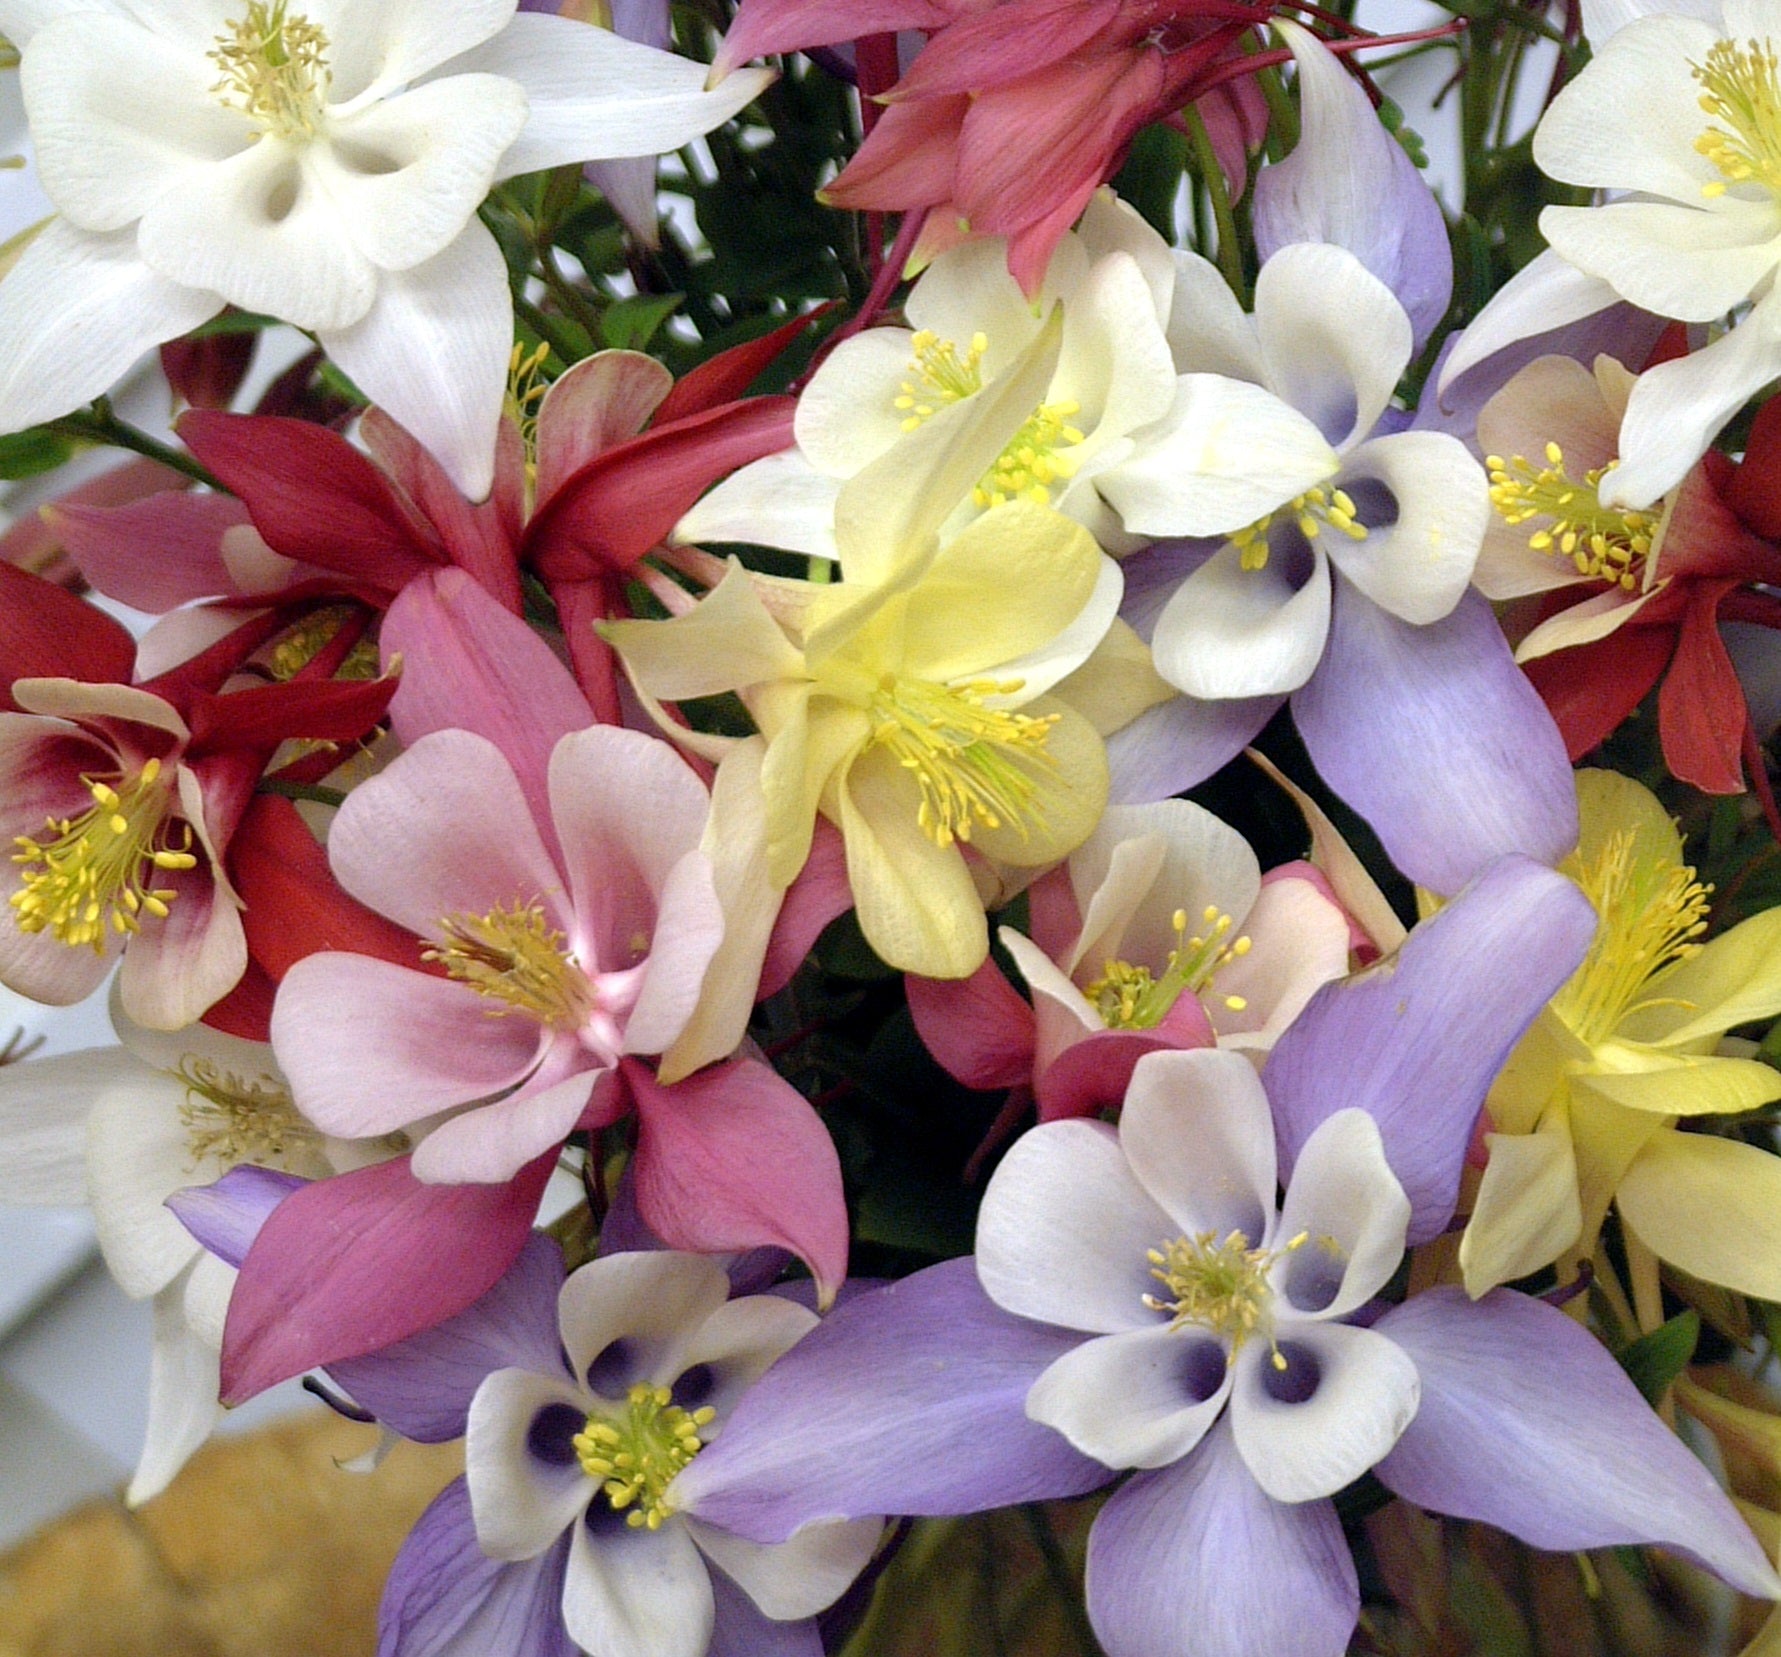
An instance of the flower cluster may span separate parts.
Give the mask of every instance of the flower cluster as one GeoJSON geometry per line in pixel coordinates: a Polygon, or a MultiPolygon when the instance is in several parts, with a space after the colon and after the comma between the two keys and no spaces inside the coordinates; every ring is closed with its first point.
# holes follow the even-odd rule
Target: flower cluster
{"type": "Polygon", "coordinates": [[[923,1604],[926,1649],[1048,1649],[1004,1628],[993,1583],[1014,1581],[1113,1657],[1479,1650],[1452,1561],[1517,1615],[1527,1550],[1577,1554],[1591,1650],[1767,1650],[1780,1629],[1781,1401],[1768,1384],[1781,1301],[1781,836],[1761,713],[1781,603],[1781,325],[1781,12],[1588,0],[1569,31],[1495,0],[1420,46],[1464,55],[1465,204],[1451,216],[1423,178],[1421,146],[1355,56],[1382,39],[1324,9],[1223,0],[745,0],[674,38],[666,0],[594,7],[500,0],[0,0],[51,218],[0,253],[0,473],[22,480],[96,448],[135,451],[116,470],[47,485],[0,545],[0,985],[51,1008],[109,994],[115,1045],[0,1064],[0,1199],[91,1203],[108,1267],[155,1311],[149,1433],[128,1499],[164,1490],[229,1406],[294,1376],[390,1436],[463,1445],[463,1468],[403,1546],[383,1597],[379,1657],[814,1657],[899,1651],[895,1605],[923,1604]],[[1539,176],[1504,206],[1514,75],[1539,35],[1562,55],[1530,149],[1539,176]],[[154,346],[177,414],[162,434],[121,420],[108,397],[154,346]],[[981,1542],[993,1643],[944,1588],[964,1534],[981,1542]],[[1022,1507],[1040,1566],[994,1525],[1022,1507]]]}

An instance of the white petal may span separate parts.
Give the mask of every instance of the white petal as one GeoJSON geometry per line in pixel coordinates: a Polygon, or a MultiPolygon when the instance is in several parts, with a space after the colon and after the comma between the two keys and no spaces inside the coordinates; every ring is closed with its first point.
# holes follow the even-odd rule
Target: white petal
{"type": "Polygon", "coordinates": [[[350,237],[368,260],[385,271],[409,270],[442,252],[468,224],[490,188],[499,160],[527,118],[524,95],[511,81],[476,74],[427,83],[330,126],[326,141],[312,145],[308,159],[312,174],[332,200],[350,237]]]}
{"type": "Polygon", "coordinates": [[[1127,530],[1147,536],[1172,537],[1224,534],[1246,526],[1336,472],[1337,457],[1314,424],[1261,386],[1196,372],[1177,379],[1175,402],[1165,419],[1135,435],[1136,451],[1132,459],[1098,476],[1099,491],[1120,514],[1127,530]]]}
{"type": "Polygon", "coordinates": [[[1278,1329],[1279,1354],[1287,1368],[1276,1369],[1273,1351],[1262,1341],[1251,1342],[1236,1360],[1230,1415],[1238,1449],[1260,1487],[1277,1501],[1300,1502],[1334,1494],[1370,1469],[1391,1450],[1416,1413],[1420,1400],[1420,1380],[1413,1361],[1389,1339],[1369,1329],[1339,1324],[1294,1324],[1278,1329]]]}
{"type": "Polygon", "coordinates": [[[1111,253],[1124,252],[1134,260],[1143,276],[1158,323],[1166,328],[1172,313],[1176,279],[1175,255],[1170,246],[1130,204],[1119,199],[1110,188],[1100,189],[1092,196],[1075,233],[1093,265],[1111,253]]]}
{"type": "Polygon", "coordinates": [[[224,307],[218,295],[168,282],[142,262],[132,232],[94,235],[55,219],[31,243],[0,285],[0,431],[12,432],[66,414],[111,389],[146,351],[195,328],[224,307]]]}
{"type": "Polygon", "coordinates": [[[800,452],[790,450],[765,457],[738,470],[705,495],[676,525],[671,538],[676,543],[752,543],[834,560],[838,558],[834,537],[835,504],[841,487],[837,479],[818,472],[800,452]]]}
{"type": "Polygon", "coordinates": [[[199,1255],[184,1280],[182,1315],[187,1326],[199,1340],[215,1352],[221,1352],[229,1305],[238,1276],[237,1270],[215,1255],[204,1252],[199,1255]]]}
{"type": "Polygon", "coordinates": [[[586,1414],[586,1399],[567,1380],[516,1369],[494,1371],[478,1388],[469,1410],[465,1449],[466,1473],[479,1544],[491,1558],[515,1561],[536,1557],[572,1524],[579,1528],[582,1514],[599,1489],[575,1459],[546,1458],[529,1445],[535,1423],[546,1409],[586,1414]]]}
{"type": "Polygon", "coordinates": [[[307,11],[330,34],[331,103],[361,108],[372,99],[420,78],[455,56],[487,41],[512,20],[516,0],[453,0],[444,6],[436,0],[308,0],[307,11]]]}
{"type": "Polygon", "coordinates": [[[638,1252],[607,1255],[579,1269],[566,1280],[559,1298],[559,1317],[564,1346],[575,1374],[585,1379],[595,1371],[588,1384],[603,1395],[621,1399],[630,1385],[645,1381],[660,1382],[677,1377],[685,1366],[684,1348],[727,1300],[730,1284],[721,1267],[706,1257],[682,1253],[638,1252]]]}
{"type": "Polygon", "coordinates": [[[620,1657],[704,1657],[712,1636],[714,1604],[708,1571],[684,1524],[671,1520],[657,1530],[627,1528],[613,1517],[601,1517],[603,1504],[589,1515],[600,1526],[597,1533],[586,1523],[576,1525],[565,1581],[563,1611],[567,1632],[582,1650],[620,1657]]]}
{"type": "Polygon", "coordinates": [[[1319,538],[1338,570],[1379,606],[1413,624],[1426,625],[1449,614],[1467,589],[1491,515],[1488,480],[1482,468],[1459,440],[1443,433],[1413,431],[1377,438],[1352,451],[1335,483],[1355,498],[1361,524],[1371,523],[1366,538],[1356,541],[1331,528],[1319,538]]]}
{"type": "Polygon", "coordinates": [[[896,406],[905,382],[915,378],[911,331],[899,328],[873,328],[843,342],[826,358],[798,400],[793,428],[805,462],[827,478],[848,479],[891,447],[904,433],[904,420],[921,418],[896,406]]]}
{"type": "Polygon", "coordinates": [[[252,126],[212,95],[217,67],[128,20],[82,11],[41,30],[23,61],[20,76],[40,180],[46,194],[72,222],[89,231],[112,231],[133,223],[164,193],[182,187],[198,170],[247,148],[252,126]]]}
{"type": "Polygon", "coordinates": [[[1076,1448],[1113,1468],[1166,1466],[1192,1450],[1214,1423],[1230,1392],[1231,1379],[1224,1348],[1201,1330],[1165,1326],[1090,1339],[1052,1363],[1032,1386],[1027,1399],[1028,1416],[1062,1433],[1076,1448]]]}
{"type": "Polygon", "coordinates": [[[433,453],[467,497],[486,497],[493,477],[495,443],[505,389],[513,326],[505,263],[493,235],[475,219],[441,254],[410,271],[383,274],[371,309],[350,328],[322,335],[322,345],[359,388],[433,453]]]}
{"type": "Polygon", "coordinates": [[[113,1087],[128,1087],[146,1078],[158,1080],[135,1059],[117,1049],[97,1049],[0,1066],[0,1201],[8,1204],[78,1206],[86,1201],[87,1120],[95,1100],[113,1087]]]}
{"type": "Polygon", "coordinates": [[[1299,1315],[1328,1319],[1343,1317],[1360,1307],[1388,1282],[1402,1260],[1411,1204],[1387,1162],[1377,1124],[1365,1111],[1351,1108],[1338,1111],[1318,1126],[1299,1155],[1282,1206],[1277,1236],[1290,1241],[1303,1234],[1307,1241],[1280,1259],[1272,1275],[1283,1302],[1299,1315]]]}
{"type": "Polygon", "coordinates": [[[714,91],[705,91],[706,66],[624,39],[608,30],[545,13],[520,13],[493,39],[450,63],[450,73],[479,72],[503,76],[519,83],[530,103],[528,124],[501,164],[499,179],[569,163],[666,153],[715,128],[748,104],[776,77],[769,69],[745,69],[730,74],[714,91]]]}
{"type": "Polygon", "coordinates": [[[1549,248],[1538,255],[1495,294],[1475,320],[1460,334],[1441,371],[1437,389],[1443,395],[1459,376],[1506,347],[1594,315],[1619,301],[1619,295],[1606,282],[1575,267],[1549,248]]]}
{"type": "Polygon", "coordinates": [[[976,1234],[977,1272],[984,1289],[1005,1311],[1068,1328],[1102,1334],[1154,1326],[1158,1315],[1143,1303],[1154,1287],[1147,1252],[1164,1244],[1177,1229],[1168,1215],[1149,1198],[1133,1176],[1113,1130],[1099,1122],[1065,1121],[1043,1124],[1020,1137],[998,1167],[983,1197],[976,1234]]]}
{"type": "Polygon", "coordinates": [[[1215,374],[1260,384],[1267,372],[1253,321],[1244,311],[1217,268],[1198,254],[1180,251],[1175,254],[1175,288],[1167,335],[1179,374],[1215,374]]]}
{"type": "Polygon", "coordinates": [[[678,1346],[674,1355],[675,1373],[662,1373],[661,1380],[674,1388],[677,1400],[689,1409],[709,1407],[716,1411],[716,1420],[701,1434],[708,1443],[721,1433],[723,1421],[737,1400],[775,1361],[818,1324],[814,1311],[774,1295],[756,1295],[726,1302],[698,1324],[678,1346]],[[689,1392],[689,1371],[698,1371],[696,1396],[689,1392]]]}
{"type": "MultiPolygon", "coordinates": [[[[1068,867],[1078,910],[1082,917],[1081,929],[1063,965],[1073,973],[1086,961],[1092,974],[1104,962],[1122,958],[1160,970],[1135,949],[1128,955],[1124,941],[1126,929],[1151,897],[1168,852],[1161,834],[1145,823],[1108,823],[1111,809],[1088,841],[1071,856],[1068,867]]],[[[1156,896],[1157,903],[1168,902],[1167,893],[1156,896]]]]}
{"type": "Polygon", "coordinates": [[[109,16],[116,16],[121,9],[115,0],[0,0],[0,32],[17,47],[22,49],[47,25],[62,20],[72,12],[95,12],[109,16]]]}
{"type": "Polygon", "coordinates": [[[1642,608],[1664,590],[1664,583],[1634,596],[1617,587],[1560,610],[1531,630],[1515,648],[1516,661],[1523,664],[1547,654],[1605,637],[1625,624],[1642,608]]]}
{"type": "Polygon", "coordinates": [[[124,1498],[129,1506],[138,1506],[160,1493],[210,1435],[220,1418],[220,1351],[190,1330],[185,1321],[183,1285],[173,1284],[156,1295],[148,1395],[146,1440],[124,1498]]]}
{"type": "Polygon", "coordinates": [[[1720,0],[1582,0],[1582,14],[1585,37],[1597,51],[1622,28],[1638,18],[1654,14],[1677,14],[1717,22],[1721,12],[1720,0]]]}
{"type": "Polygon", "coordinates": [[[986,335],[986,349],[981,370],[985,382],[998,378],[1037,335],[1042,321],[1058,298],[1066,299],[1066,329],[1078,282],[1086,269],[1085,253],[1076,238],[1068,235],[1059,243],[1039,295],[1030,303],[1008,271],[1006,245],[998,238],[977,238],[945,251],[924,273],[911,292],[904,312],[913,328],[930,330],[965,353],[975,333],[986,335]]]}
{"type": "Polygon", "coordinates": [[[780,1621],[809,1617],[827,1608],[849,1587],[875,1551],[884,1527],[882,1521],[872,1518],[848,1522],[809,1524],[785,1543],[771,1544],[755,1543],[715,1526],[704,1524],[689,1514],[685,1526],[696,1546],[748,1595],[765,1616],[780,1621]]]}
{"type": "Polygon", "coordinates": [[[1080,405],[1070,421],[1087,435],[1087,444],[1074,452],[1086,460],[1098,446],[1165,418],[1172,406],[1177,372],[1144,275],[1132,256],[1116,252],[1095,263],[1066,314],[1067,324],[1056,377],[1048,402],[1073,401],[1080,405]]]}
{"type": "Polygon", "coordinates": [[[1313,422],[1332,445],[1342,450],[1368,435],[1383,412],[1412,352],[1412,322],[1394,294],[1347,249],[1327,244],[1299,243],[1280,248],[1263,266],[1256,283],[1255,319],[1270,388],[1313,422]]]}
{"type": "MultiPolygon", "coordinates": [[[[1270,556],[1263,569],[1244,569],[1240,549],[1228,543],[1183,582],[1158,618],[1151,645],[1158,674],[1191,696],[1215,699],[1281,694],[1304,685],[1321,661],[1329,627],[1331,586],[1321,538],[1310,550],[1311,575],[1294,587],[1293,547],[1270,556]]],[[[1298,535],[1290,523],[1277,532],[1284,537],[1298,535]]]]}
{"type": "Polygon", "coordinates": [[[1254,1066],[1239,1053],[1202,1049],[1148,1054],[1135,1067],[1120,1122],[1120,1140],[1135,1177],[1169,1216],[1173,1234],[1194,1238],[1210,1233],[1219,1241],[1240,1232],[1251,1248],[1265,1245],[1273,1234],[1276,1181],[1275,1139],[1270,1108],[1254,1066]]]}
{"type": "Polygon", "coordinates": [[[142,258],[163,277],[185,287],[216,292],[243,309],[270,314],[304,329],[342,328],[364,316],[377,292],[377,271],[352,242],[344,218],[297,148],[269,135],[232,158],[193,170],[179,189],[163,194],[143,215],[138,234],[142,258]]]}
{"type": "Polygon", "coordinates": [[[164,1203],[175,1190],[215,1180],[225,1166],[194,1155],[180,1113],[188,1092],[181,1081],[137,1064],[135,1077],[119,1080],[96,1097],[89,1121],[87,1171],[88,1195],[106,1264],[126,1294],[138,1299],[161,1290],[202,1251],[164,1203]]]}

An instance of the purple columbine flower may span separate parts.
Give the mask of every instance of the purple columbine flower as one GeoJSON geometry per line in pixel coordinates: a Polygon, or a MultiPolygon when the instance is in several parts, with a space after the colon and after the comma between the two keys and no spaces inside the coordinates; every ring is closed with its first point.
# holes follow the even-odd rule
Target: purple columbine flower
{"type": "Polygon", "coordinates": [[[1454,1211],[1464,1154],[1486,1088],[1519,1034],[1580,958],[1593,929],[1588,905],[1566,880],[1524,859],[1505,858],[1412,935],[1395,957],[1319,992],[1275,1048],[1259,1081],[1241,1058],[1211,1051],[1151,1055],[1138,1065],[1120,1126],[1057,1122],[1031,1131],[1009,1154],[986,1194],[975,1262],[954,1261],[847,1304],[766,1377],[687,1479],[714,1487],[700,1511],[764,1542],[858,1512],[962,1513],[1029,1497],[1067,1495],[1138,1468],[1105,1506],[1091,1533],[1086,1597],[1109,1656],[1340,1657],[1358,1618],[1358,1584],[1331,1495],[1368,1469],[1410,1501],[1495,1524],[1543,1548],[1658,1542],[1684,1550],[1746,1592],[1781,1596],[1781,1583],[1730,1503],[1590,1334],[1552,1307],[1500,1289],[1475,1304],[1457,1290],[1435,1289],[1380,1314],[1373,1298],[1395,1272],[1405,1247],[1440,1234],[1454,1211]]]}

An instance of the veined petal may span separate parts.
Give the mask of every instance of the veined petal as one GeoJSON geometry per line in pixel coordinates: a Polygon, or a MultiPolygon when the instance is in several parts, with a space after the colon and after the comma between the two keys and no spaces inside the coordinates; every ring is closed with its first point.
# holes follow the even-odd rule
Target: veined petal
{"type": "MultiPolygon", "coordinates": [[[[849,478],[891,448],[905,433],[905,413],[895,405],[903,384],[915,371],[911,331],[900,328],[873,328],[844,341],[825,359],[798,400],[794,426],[803,463],[825,477],[837,480],[849,478]]],[[[922,289],[936,279],[932,269],[922,277],[922,289]]]]}
{"type": "Polygon", "coordinates": [[[444,250],[411,269],[381,273],[372,305],[350,324],[324,333],[321,344],[364,393],[418,439],[436,457],[466,496],[479,501],[489,493],[512,336],[512,314],[504,260],[492,234],[474,217],[444,250]]]}
{"type": "Polygon", "coordinates": [[[336,104],[359,108],[429,73],[450,58],[491,38],[514,16],[514,0],[457,0],[445,8],[424,0],[309,0],[310,11],[329,33],[332,45],[332,98],[336,104]]]}
{"type": "Polygon", "coordinates": [[[673,700],[716,694],[774,680],[804,677],[804,661],[762,602],[745,567],[734,560],[725,576],[698,605],[683,615],[660,621],[615,622],[603,629],[606,638],[620,654],[633,677],[653,696],[673,700]]]}
{"type": "Polygon", "coordinates": [[[1583,1225],[1576,1158],[1568,1125],[1562,1114],[1531,1133],[1487,1133],[1488,1161],[1458,1253],[1467,1292],[1476,1299],[1498,1285],[1524,1277],[1551,1263],[1578,1241],[1583,1225]]]}
{"type": "Polygon", "coordinates": [[[219,295],[167,280],[142,261],[134,232],[91,235],[62,220],[52,220],[31,242],[0,284],[0,430],[15,431],[66,414],[114,386],[144,352],[200,325],[224,307],[219,295]]]}
{"type": "Polygon", "coordinates": [[[1662,1002],[1633,1010],[1617,1032],[1634,1040],[1676,1049],[1757,1019],[1769,1018],[1781,1011],[1781,909],[1768,909],[1716,937],[1662,979],[1662,1002]]]}
{"type": "Polygon", "coordinates": [[[721,1267],[711,1259],[686,1253],[659,1251],[629,1251],[600,1257],[569,1276],[559,1296],[559,1317],[565,1353],[578,1382],[609,1398],[620,1401],[631,1384],[675,1378],[685,1366],[683,1350],[705,1321],[728,1302],[729,1282],[721,1267]]]}
{"type": "Polygon", "coordinates": [[[1614,1198],[1623,1221],[1652,1252],[1694,1277],[1769,1301],[1781,1296],[1781,1159],[1755,1145],[1705,1134],[1664,1131],[1650,1138],[1621,1179],[1614,1198]]]}
{"type": "Polygon", "coordinates": [[[453,1116],[432,1128],[414,1151],[411,1162],[414,1177],[425,1184],[501,1184],[513,1178],[527,1162],[558,1150],[585,1113],[599,1072],[591,1065],[550,1085],[540,1086],[534,1079],[508,1095],[453,1116]]]}
{"type": "Polygon", "coordinates": [[[85,1154],[88,1116],[95,1103],[113,1091],[154,1092],[160,1079],[132,1055],[108,1047],[0,1066],[0,1143],[5,1149],[0,1165],[0,1200],[8,1204],[74,1206],[86,1201],[85,1154]]]}
{"type": "Polygon", "coordinates": [[[1506,347],[1592,316],[1620,302],[1620,296],[1607,282],[1577,268],[1550,248],[1535,257],[1494,295],[1477,317],[1457,338],[1440,372],[1436,390],[1443,399],[1462,375],[1506,347]]]}
{"type": "Polygon", "coordinates": [[[674,527],[672,538],[676,543],[754,543],[833,560],[839,559],[834,538],[834,519],[841,482],[816,470],[800,451],[792,450],[767,456],[736,471],[701,498],[674,527]]]}
{"type": "Polygon", "coordinates": [[[1245,313],[1217,267],[1197,253],[1174,251],[1175,285],[1167,333],[1178,374],[1209,374],[1262,385],[1267,374],[1253,318],[1245,313]]]}
{"type": "Polygon", "coordinates": [[[1781,1072],[1760,1061],[1710,1055],[1656,1054],[1609,1042],[1596,1050],[1597,1064],[1574,1079],[1574,1085],[1626,1108],[1668,1117],[1736,1113],[1754,1110],[1781,1097],[1781,1072]],[[1612,1070],[1601,1067],[1601,1060],[1637,1056],[1635,1061],[1651,1067],[1612,1070]]]}
{"type": "Polygon", "coordinates": [[[191,1134],[180,1114],[192,1092],[184,1081],[132,1060],[136,1073],[132,1079],[120,1077],[96,1097],[88,1123],[87,1192],[106,1265],[126,1295],[141,1299],[165,1289],[195,1258],[199,1248],[185,1228],[164,1205],[166,1197],[184,1186],[204,1184],[225,1170],[227,1165],[195,1152],[191,1134]]]}
{"type": "Polygon", "coordinates": [[[875,1519],[807,1526],[785,1543],[765,1544],[748,1540],[720,1527],[704,1524],[689,1513],[686,1526],[696,1546],[770,1618],[783,1621],[812,1616],[832,1604],[854,1580],[873,1555],[883,1531],[882,1521],[875,1519]]]}
{"type": "Polygon", "coordinates": [[[1101,817],[1108,797],[1108,773],[1103,742],[1089,720],[1059,695],[1047,695],[1024,705],[1028,716],[1054,721],[1045,733],[1044,750],[1050,768],[1040,777],[1029,812],[1022,818],[972,830],[972,844],[989,859],[1019,868],[1037,868],[1055,863],[1083,842],[1101,817]]]}

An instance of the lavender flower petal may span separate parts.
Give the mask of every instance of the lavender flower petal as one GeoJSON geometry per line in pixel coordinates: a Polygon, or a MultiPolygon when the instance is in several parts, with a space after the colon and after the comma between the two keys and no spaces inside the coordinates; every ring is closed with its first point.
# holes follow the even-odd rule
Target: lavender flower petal
{"type": "Polygon", "coordinates": [[[1407,1241],[1415,1245],[1440,1233],[1453,1213],[1466,1149],[1487,1089],[1528,1024],[1580,963],[1595,930],[1594,908],[1568,879],[1523,857],[1500,859],[1441,912],[1419,925],[1393,956],[1346,979],[1322,986],[1274,1048],[1263,1074],[1275,1117],[1286,1172],[1319,1124],[1347,1105],[1364,1109],[1378,1122],[1388,1161],[1413,1206],[1407,1241]]]}
{"type": "Polygon", "coordinates": [[[707,1560],[715,1607],[713,1636],[705,1657],[823,1657],[823,1645],[815,1618],[779,1621],[766,1617],[740,1588],[707,1560]]]}
{"type": "Polygon", "coordinates": [[[378,1657],[483,1657],[498,1652],[504,1657],[579,1657],[565,1630],[560,1609],[569,1540],[567,1535],[537,1557],[517,1564],[488,1559],[477,1544],[465,1482],[461,1477],[448,1486],[421,1517],[397,1556],[385,1589],[379,1616],[378,1657]]]}
{"type": "Polygon", "coordinates": [[[1459,1289],[1446,1286],[1415,1296],[1380,1319],[1375,1328],[1411,1355],[1422,1377],[1421,1409],[1397,1445],[1375,1470],[1391,1490],[1424,1508],[1493,1524],[1537,1547],[1567,1551],[1627,1543],[1658,1543],[1688,1555],[1744,1592],[1771,1598],[1781,1594],[1781,1583],[1748,1527],[1702,1465],[1651,1410],[1610,1354],[1584,1329],[1553,1307],[1507,1290],[1496,1289],[1475,1304],[1459,1289]]]}
{"type": "Polygon", "coordinates": [[[717,1439],[678,1477],[677,1494],[697,1517],[755,1541],[779,1542],[807,1523],[885,1514],[948,1515],[1082,1493],[1110,1480],[1111,1471],[1073,1450],[1061,1436],[1025,1417],[1025,1396],[1040,1372],[1082,1337],[1005,1313],[983,1294],[970,1257],[934,1267],[841,1306],[776,1364],[738,1404],[717,1439]]]}
{"type": "Polygon", "coordinates": [[[1220,1423],[1193,1453],[1168,1468],[1138,1475],[1113,1496],[1096,1519],[1089,1540],[1086,1591],[1090,1619],[1109,1657],[1274,1657],[1341,1657],[1358,1618],[1359,1596],[1355,1569],[1333,1506],[1327,1499],[1288,1506],[1263,1494],[1235,1448],[1228,1423],[1220,1423]]]}
{"type": "Polygon", "coordinates": [[[286,1196],[310,1182],[297,1176],[244,1163],[210,1185],[174,1191],[165,1203],[200,1245],[232,1267],[239,1268],[266,1218],[286,1196]]]}
{"type": "Polygon", "coordinates": [[[1243,750],[1283,703],[1284,697],[1237,698],[1217,701],[1178,696],[1145,710],[1137,719],[1107,739],[1111,804],[1143,804],[1176,795],[1209,777],[1243,750]]]}

